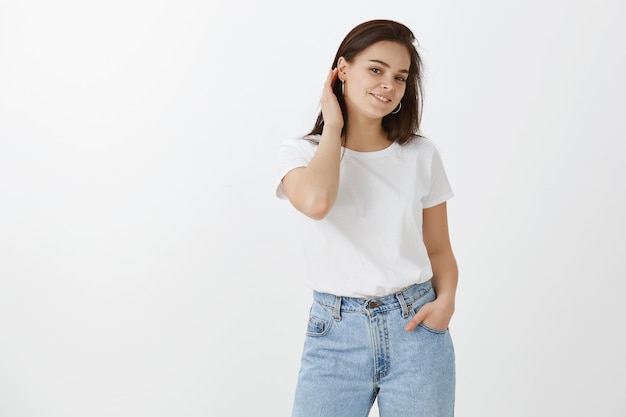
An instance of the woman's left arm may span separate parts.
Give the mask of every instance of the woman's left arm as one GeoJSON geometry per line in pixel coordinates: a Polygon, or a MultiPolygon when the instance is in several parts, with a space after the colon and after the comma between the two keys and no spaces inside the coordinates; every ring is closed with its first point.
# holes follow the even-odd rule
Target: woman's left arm
{"type": "Polygon", "coordinates": [[[423,238],[432,267],[433,274],[432,283],[436,296],[435,300],[424,305],[409,322],[405,327],[405,331],[412,331],[422,322],[427,326],[434,329],[443,330],[447,329],[455,309],[455,300],[458,277],[458,267],[451,246],[448,229],[447,212],[446,202],[423,210],[423,238]]]}

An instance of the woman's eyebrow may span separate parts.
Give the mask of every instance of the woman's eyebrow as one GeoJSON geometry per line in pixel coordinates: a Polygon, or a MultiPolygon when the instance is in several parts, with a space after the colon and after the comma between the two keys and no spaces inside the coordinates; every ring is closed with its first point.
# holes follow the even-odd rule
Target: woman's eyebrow
{"type": "MultiPolygon", "coordinates": [[[[370,59],[369,62],[376,63],[377,63],[387,68],[391,68],[389,67],[391,66],[383,61],[375,59],[370,59]]],[[[409,74],[409,71],[405,69],[401,70],[400,70],[397,72],[409,74]]]]}

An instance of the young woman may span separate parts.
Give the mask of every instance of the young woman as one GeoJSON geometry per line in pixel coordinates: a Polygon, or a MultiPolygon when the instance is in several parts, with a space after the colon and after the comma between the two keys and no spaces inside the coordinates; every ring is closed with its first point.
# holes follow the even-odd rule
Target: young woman
{"type": "Polygon", "coordinates": [[[307,262],[307,283],[313,290],[313,300],[293,407],[293,417],[365,417],[377,398],[381,417],[451,417],[454,412],[455,368],[453,347],[448,328],[454,310],[458,271],[448,235],[446,202],[453,194],[436,147],[430,140],[419,135],[422,100],[422,69],[413,34],[406,26],[394,21],[376,20],[362,23],[349,32],[340,45],[323,88],[320,113],[312,131],[306,137],[287,140],[278,149],[280,182],[277,189],[278,198],[287,198],[303,216],[305,257],[307,262]]]}

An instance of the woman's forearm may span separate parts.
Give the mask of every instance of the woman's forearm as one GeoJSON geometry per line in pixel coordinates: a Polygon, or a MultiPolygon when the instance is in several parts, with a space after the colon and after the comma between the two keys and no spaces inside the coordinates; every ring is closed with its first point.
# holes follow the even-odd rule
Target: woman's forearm
{"type": "Polygon", "coordinates": [[[432,284],[438,299],[445,300],[454,306],[455,299],[458,280],[458,266],[452,250],[448,250],[430,254],[430,259],[433,272],[432,284]]]}

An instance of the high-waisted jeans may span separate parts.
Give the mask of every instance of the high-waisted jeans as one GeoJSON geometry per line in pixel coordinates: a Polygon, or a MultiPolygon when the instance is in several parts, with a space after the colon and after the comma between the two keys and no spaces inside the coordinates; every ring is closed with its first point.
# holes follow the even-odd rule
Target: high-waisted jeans
{"type": "Polygon", "coordinates": [[[452,417],[454,413],[455,375],[455,359],[453,346],[449,331],[432,329],[421,323],[413,332],[405,332],[404,326],[424,304],[436,299],[430,281],[414,285],[394,295],[370,299],[339,297],[330,294],[314,292],[294,401],[292,417],[366,417],[377,398],[380,417],[452,417]]]}

